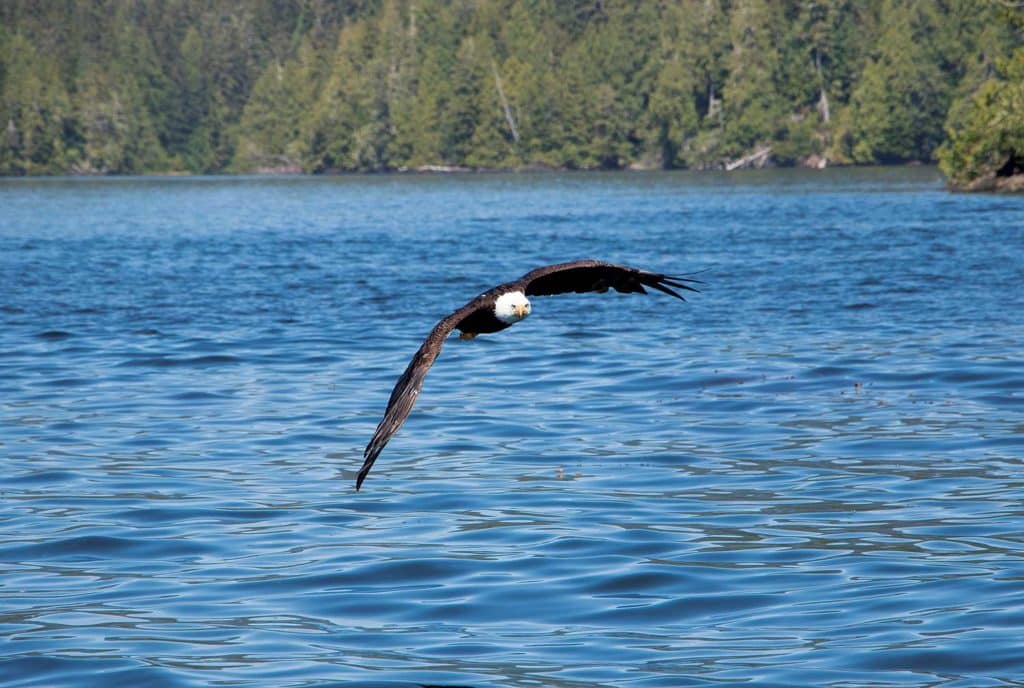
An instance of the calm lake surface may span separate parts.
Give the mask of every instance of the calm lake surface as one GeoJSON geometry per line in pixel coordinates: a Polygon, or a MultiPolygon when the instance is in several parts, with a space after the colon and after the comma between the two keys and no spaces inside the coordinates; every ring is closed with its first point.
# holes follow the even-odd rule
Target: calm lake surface
{"type": "Polygon", "coordinates": [[[0,683],[6,686],[268,686],[677,687],[736,682],[758,686],[1023,686],[1024,660],[1024,197],[947,194],[934,168],[701,174],[587,174],[0,181],[0,683]],[[446,344],[407,423],[386,448],[359,494],[354,474],[396,379],[435,321],[482,290],[543,264],[591,256],[669,273],[701,271],[702,292],[682,303],[660,294],[535,297],[532,317],[500,334],[446,344]]]}

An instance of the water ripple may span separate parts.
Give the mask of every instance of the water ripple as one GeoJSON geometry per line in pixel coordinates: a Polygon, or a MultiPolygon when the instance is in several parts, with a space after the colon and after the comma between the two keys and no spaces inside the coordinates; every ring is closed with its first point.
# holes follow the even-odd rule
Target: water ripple
{"type": "Polygon", "coordinates": [[[945,195],[932,169],[717,174],[503,175],[398,178],[0,181],[0,400],[0,639],[0,677],[10,686],[156,685],[671,687],[740,681],[759,686],[1020,686],[1024,601],[1024,363],[1019,355],[1024,207],[1012,198],[945,195]],[[536,299],[534,317],[504,334],[447,344],[409,421],[385,451],[361,493],[352,490],[355,471],[395,379],[436,319],[494,281],[585,253],[671,272],[706,269],[704,292],[686,302],[615,295],[536,299]]]}

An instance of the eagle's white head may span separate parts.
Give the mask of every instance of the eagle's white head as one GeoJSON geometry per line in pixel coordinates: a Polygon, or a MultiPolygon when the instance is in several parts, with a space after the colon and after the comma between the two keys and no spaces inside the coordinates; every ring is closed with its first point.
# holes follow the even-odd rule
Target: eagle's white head
{"type": "Polygon", "coordinates": [[[530,314],[531,310],[531,305],[525,294],[520,291],[516,291],[503,294],[496,299],[494,310],[495,316],[504,323],[512,324],[521,320],[530,314]]]}

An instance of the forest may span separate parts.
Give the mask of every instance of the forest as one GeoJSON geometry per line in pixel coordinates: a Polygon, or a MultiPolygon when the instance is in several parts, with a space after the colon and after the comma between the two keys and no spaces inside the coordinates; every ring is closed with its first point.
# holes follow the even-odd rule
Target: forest
{"type": "Polygon", "coordinates": [[[720,169],[748,165],[892,164],[940,161],[954,184],[969,185],[978,178],[1024,165],[1024,7],[1003,0],[243,0],[3,0],[0,11],[0,175],[389,171],[393,170],[562,168],[573,169],[720,169]]]}

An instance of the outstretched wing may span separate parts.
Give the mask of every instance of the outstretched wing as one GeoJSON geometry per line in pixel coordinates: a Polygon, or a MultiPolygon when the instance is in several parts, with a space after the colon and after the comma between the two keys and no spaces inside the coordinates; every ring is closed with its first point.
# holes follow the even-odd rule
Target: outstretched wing
{"type": "Polygon", "coordinates": [[[415,402],[423,383],[425,376],[439,354],[447,337],[461,321],[475,310],[477,306],[475,301],[469,303],[437,323],[414,356],[393,389],[384,414],[364,452],[364,462],[357,475],[356,487],[358,491],[378,456],[390,439],[405,421],[415,402]]]}
{"type": "Polygon", "coordinates": [[[527,295],[551,295],[567,293],[602,292],[612,289],[622,293],[647,293],[645,287],[650,287],[685,301],[685,298],[675,290],[699,291],[690,284],[700,284],[698,280],[680,276],[669,276],[620,265],[593,260],[581,260],[538,268],[528,273],[518,280],[527,295]]]}
{"type": "Polygon", "coordinates": [[[573,292],[603,292],[610,288],[623,293],[646,293],[645,287],[650,287],[685,301],[675,289],[698,291],[690,285],[700,281],[682,276],[670,276],[594,260],[585,260],[548,266],[533,270],[514,282],[508,283],[486,292],[442,320],[436,325],[413,357],[392,391],[385,413],[364,452],[364,462],[357,475],[356,490],[360,488],[381,451],[407,418],[415,402],[427,373],[439,354],[448,335],[465,319],[481,308],[490,307],[490,298],[497,292],[512,287],[520,288],[528,295],[549,295],[573,292]]]}

